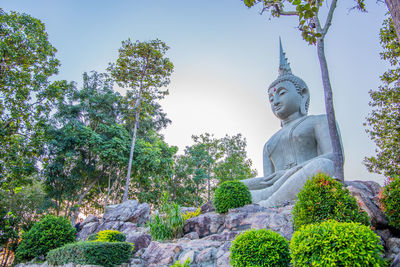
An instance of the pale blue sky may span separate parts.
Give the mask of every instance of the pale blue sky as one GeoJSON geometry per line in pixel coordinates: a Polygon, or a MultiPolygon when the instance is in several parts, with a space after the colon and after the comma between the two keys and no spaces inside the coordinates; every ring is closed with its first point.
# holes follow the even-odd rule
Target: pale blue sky
{"type": "MultiPolygon", "coordinates": [[[[280,128],[279,123],[270,110],[266,95],[267,86],[277,77],[278,59],[278,37],[282,38],[283,46],[294,74],[304,79],[311,91],[310,115],[325,113],[322,85],[316,47],[307,45],[296,28],[297,18],[292,17],[272,18],[267,14],[260,16],[257,8],[247,9],[240,0],[204,0],[200,1],[186,0],[61,0],[2,0],[1,7],[7,11],[25,12],[44,21],[51,43],[58,49],[57,56],[62,65],[57,79],[81,82],[83,72],[95,70],[103,73],[109,62],[115,61],[122,39],[143,40],[159,38],[171,46],[168,55],[176,67],[169,87],[170,95],[161,103],[173,123],[163,132],[169,145],[177,145],[182,153],[185,146],[191,144],[191,135],[209,132],[219,137],[241,133],[247,138],[248,154],[260,176],[262,172],[262,150],[264,143],[280,128]]],[[[352,1],[339,1],[332,26],[326,38],[326,53],[333,91],[337,119],[341,130],[345,153],[345,176],[347,180],[360,179],[382,181],[382,176],[368,173],[362,162],[364,156],[373,155],[375,147],[368,137],[362,124],[370,111],[368,90],[376,88],[380,84],[379,77],[388,66],[379,56],[380,48],[378,34],[387,9],[385,5],[366,0],[368,13],[349,12],[352,1]]]]}

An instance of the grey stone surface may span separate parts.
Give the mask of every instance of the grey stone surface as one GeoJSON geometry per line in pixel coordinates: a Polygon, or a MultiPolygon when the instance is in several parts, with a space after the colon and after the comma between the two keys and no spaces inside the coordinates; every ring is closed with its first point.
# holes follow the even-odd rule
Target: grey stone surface
{"type": "Polygon", "coordinates": [[[134,244],[134,252],[135,252],[143,248],[147,248],[151,242],[151,237],[149,234],[141,232],[130,232],[126,234],[127,236],[126,241],[134,244]]]}
{"type": "MultiPolygon", "coordinates": [[[[117,230],[131,236],[138,236],[140,232],[145,232],[137,225],[141,225],[148,221],[150,217],[150,206],[146,203],[139,204],[136,200],[129,200],[120,204],[107,206],[104,213],[103,218],[100,219],[94,216],[88,216],[82,224],[81,229],[78,234],[78,240],[86,240],[89,235],[104,230],[117,230]]],[[[139,239],[138,247],[142,247],[146,243],[143,239],[139,239]]]]}
{"type": "Polygon", "coordinates": [[[386,244],[388,248],[387,254],[386,254],[388,258],[393,259],[395,259],[400,253],[400,238],[392,237],[391,238],[390,237],[386,243],[386,244]]]}
{"type": "Polygon", "coordinates": [[[140,224],[146,223],[150,218],[150,206],[146,203],[139,204],[137,200],[129,200],[120,204],[112,205],[106,207],[105,212],[103,218],[104,221],[117,221],[130,222],[140,224]]]}
{"type": "Polygon", "coordinates": [[[292,74],[281,46],[279,76],[270,86],[268,90],[269,99],[273,113],[280,119],[282,128],[267,141],[264,147],[263,158],[264,176],[242,180],[249,188],[254,202],[266,207],[280,206],[286,202],[294,200],[296,196],[308,178],[319,172],[324,172],[332,175],[334,170],[333,165],[333,154],[326,115],[313,115],[307,116],[309,101],[309,90],[304,81],[292,74]]]}
{"type": "Polygon", "coordinates": [[[204,213],[211,212],[215,211],[215,208],[211,200],[207,202],[201,206],[201,211],[202,215],[204,213]]]}
{"type": "Polygon", "coordinates": [[[180,244],[168,243],[160,243],[156,241],[152,241],[143,254],[142,257],[146,262],[146,266],[152,267],[161,266],[168,266],[172,264],[177,253],[182,252],[182,247],[180,244]]]}
{"type": "Polygon", "coordinates": [[[224,216],[213,212],[209,212],[211,213],[202,214],[196,217],[188,219],[185,224],[183,230],[185,235],[186,234],[192,232],[196,232],[200,238],[201,238],[205,236],[217,233],[220,228],[224,223],[224,216]]]}
{"type": "Polygon", "coordinates": [[[398,254],[394,259],[391,265],[389,266],[392,267],[400,267],[400,254],[398,254]]]}
{"type": "Polygon", "coordinates": [[[357,200],[360,206],[363,210],[367,212],[371,220],[371,224],[377,229],[384,229],[388,228],[388,222],[382,211],[380,210],[379,206],[379,202],[378,195],[381,187],[378,183],[371,181],[345,181],[345,184],[350,192],[357,200]]]}

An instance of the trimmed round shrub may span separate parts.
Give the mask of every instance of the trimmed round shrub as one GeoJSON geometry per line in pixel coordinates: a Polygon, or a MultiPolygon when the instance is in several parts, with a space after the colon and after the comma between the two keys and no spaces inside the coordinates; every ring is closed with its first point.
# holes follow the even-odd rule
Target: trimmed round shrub
{"type": "Polygon", "coordinates": [[[279,234],[270,230],[260,229],[258,230],[252,229],[244,232],[237,236],[232,242],[230,249],[231,252],[230,259],[232,266],[273,266],[289,266],[290,261],[289,244],[287,240],[279,234]]]}
{"type": "MultiPolygon", "coordinates": [[[[96,234],[96,238],[93,240],[91,241],[108,242],[124,242],[126,239],[126,235],[122,233],[117,230],[105,230],[101,231],[96,234]]],[[[89,240],[89,237],[88,238],[89,240]]]]}
{"type": "Polygon", "coordinates": [[[293,234],[290,244],[290,248],[293,266],[386,266],[383,256],[384,249],[380,242],[380,237],[375,234],[369,227],[353,222],[339,222],[332,220],[316,224],[311,224],[304,226],[293,234]]]}
{"type": "Polygon", "coordinates": [[[73,263],[83,265],[99,265],[109,267],[119,265],[123,263],[127,263],[131,257],[134,246],[130,243],[126,242],[76,242],[78,243],[68,244],[64,246],[50,251],[47,256],[47,261],[49,265],[56,266],[61,266],[69,263],[73,263]]]}
{"type": "Polygon", "coordinates": [[[30,230],[22,235],[22,239],[16,251],[15,258],[17,262],[29,261],[41,255],[45,256],[51,250],[62,246],[68,243],[71,243],[75,241],[76,230],[66,218],[47,215],[33,225],[30,230]]]}
{"type": "Polygon", "coordinates": [[[306,182],[302,190],[298,193],[296,203],[292,211],[294,224],[294,228],[298,229],[303,225],[322,222],[331,219],[341,222],[358,222],[365,225],[369,225],[369,219],[368,214],[360,209],[354,196],[351,195],[348,189],[344,188],[343,184],[323,173],[319,173],[306,182]]]}
{"type": "Polygon", "coordinates": [[[215,191],[215,195],[213,201],[214,207],[218,213],[226,213],[229,209],[241,207],[247,204],[252,204],[252,199],[251,194],[247,186],[243,183],[237,180],[227,181],[219,185],[215,191]]]}
{"type": "Polygon", "coordinates": [[[395,176],[390,178],[380,193],[379,197],[382,209],[388,220],[389,225],[399,230],[400,230],[400,176],[395,176]]]}

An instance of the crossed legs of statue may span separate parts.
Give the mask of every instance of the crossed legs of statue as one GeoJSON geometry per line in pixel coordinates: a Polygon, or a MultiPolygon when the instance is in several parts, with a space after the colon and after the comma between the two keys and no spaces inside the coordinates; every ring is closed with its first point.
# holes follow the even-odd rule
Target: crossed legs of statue
{"type": "MultiPolygon", "coordinates": [[[[272,207],[279,206],[285,203],[285,202],[294,200],[307,180],[307,179],[320,172],[323,172],[332,175],[334,172],[334,166],[333,161],[325,158],[319,158],[313,160],[302,167],[297,166],[285,172],[277,181],[267,188],[256,190],[250,190],[253,199],[253,203],[257,203],[265,207],[272,207]]],[[[254,180],[248,183],[250,189],[256,189],[256,186],[251,187],[251,183],[258,180],[254,180]]],[[[261,180],[260,178],[252,178],[261,180]]]]}

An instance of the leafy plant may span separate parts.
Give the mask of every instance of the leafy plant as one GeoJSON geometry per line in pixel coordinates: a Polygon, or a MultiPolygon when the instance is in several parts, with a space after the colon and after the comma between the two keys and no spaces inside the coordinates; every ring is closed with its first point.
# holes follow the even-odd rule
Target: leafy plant
{"type": "Polygon", "coordinates": [[[258,230],[252,229],[244,232],[237,236],[233,242],[230,249],[231,253],[230,257],[232,266],[236,267],[243,266],[289,266],[290,261],[289,244],[287,240],[279,234],[270,230],[260,229],[258,230]]]}
{"type": "Polygon", "coordinates": [[[375,234],[369,227],[353,222],[339,222],[331,220],[317,224],[310,224],[304,226],[294,233],[290,243],[290,248],[293,266],[386,266],[382,257],[384,250],[380,242],[380,237],[375,234]]]}
{"type": "Polygon", "coordinates": [[[183,227],[185,221],[181,212],[179,205],[173,202],[170,202],[167,194],[165,193],[160,209],[160,213],[158,213],[147,223],[150,228],[150,233],[153,239],[160,240],[164,240],[168,239],[177,238],[182,232],[183,227]]]}
{"type": "Polygon", "coordinates": [[[201,209],[200,206],[197,210],[192,212],[188,211],[186,213],[182,214],[183,218],[185,221],[191,218],[193,218],[199,216],[201,213],[201,209]]]}
{"type": "Polygon", "coordinates": [[[103,230],[94,235],[90,235],[87,240],[92,239],[89,241],[104,242],[124,242],[126,239],[126,235],[116,230],[103,230]]]}
{"type": "Polygon", "coordinates": [[[247,204],[251,204],[252,200],[250,192],[246,185],[239,181],[235,180],[231,181],[227,181],[222,183],[215,191],[215,195],[213,201],[215,208],[218,213],[226,213],[229,209],[241,207],[247,204]]]}
{"type": "Polygon", "coordinates": [[[177,261],[172,265],[169,267],[189,267],[190,265],[190,258],[189,258],[182,264],[181,265],[180,261],[177,261]]]}
{"type": "Polygon", "coordinates": [[[94,234],[89,235],[86,240],[87,241],[96,241],[97,239],[98,233],[94,233],[94,234]]]}
{"type": "Polygon", "coordinates": [[[119,265],[123,263],[129,262],[130,257],[132,256],[133,246],[131,243],[125,242],[79,242],[72,244],[68,244],[62,247],[50,251],[47,256],[48,264],[53,266],[62,265],[69,263],[73,263],[83,265],[100,265],[109,267],[119,265]]]}
{"type": "Polygon", "coordinates": [[[389,179],[385,186],[383,188],[379,195],[381,206],[388,220],[389,224],[395,228],[400,230],[400,176],[396,175],[389,179]]]}
{"type": "Polygon", "coordinates": [[[68,220],[62,217],[58,217],[50,215],[47,215],[38,222],[34,224],[30,230],[22,235],[22,241],[17,249],[15,257],[17,262],[28,261],[42,255],[46,256],[47,252],[51,250],[62,246],[68,243],[71,243],[75,241],[76,230],[73,228],[68,220]]]}
{"type": "Polygon", "coordinates": [[[301,191],[297,194],[297,201],[292,211],[295,229],[299,229],[303,225],[312,223],[316,223],[332,219],[342,222],[351,222],[349,221],[359,222],[366,225],[369,225],[369,219],[367,213],[360,210],[356,200],[342,184],[324,173],[319,173],[308,180],[301,191]]]}

